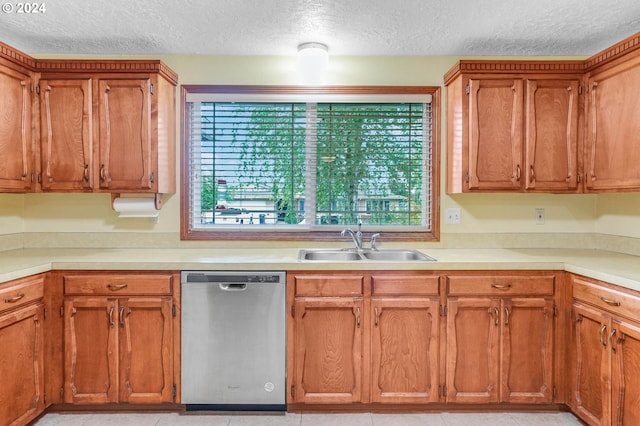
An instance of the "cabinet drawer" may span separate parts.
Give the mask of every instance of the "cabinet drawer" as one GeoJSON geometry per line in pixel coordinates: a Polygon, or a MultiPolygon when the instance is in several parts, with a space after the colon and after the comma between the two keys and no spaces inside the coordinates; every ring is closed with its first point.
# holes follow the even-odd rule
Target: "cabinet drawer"
{"type": "Polygon", "coordinates": [[[383,276],[372,276],[372,295],[438,295],[439,289],[439,277],[435,276],[397,275],[383,276]]]}
{"type": "Polygon", "coordinates": [[[128,275],[129,274],[97,275],[88,274],[86,275],[68,275],[64,276],[64,288],[65,294],[95,294],[118,295],[144,294],[149,295],[163,294],[170,295],[172,292],[172,276],[163,274],[128,275]]]}
{"type": "Polygon", "coordinates": [[[44,280],[44,276],[37,276],[13,281],[4,284],[0,286],[0,312],[6,310],[18,307],[43,297],[44,280]]]}
{"type": "Polygon", "coordinates": [[[602,286],[596,283],[579,278],[573,276],[573,297],[577,299],[611,312],[628,318],[636,321],[640,320],[640,296],[633,295],[602,286]]]}
{"type": "Polygon", "coordinates": [[[522,295],[526,296],[547,295],[553,295],[555,278],[552,274],[548,276],[470,276],[448,277],[448,294],[453,296],[464,295],[522,295]]]}
{"type": "Polygon", "coordinates": [[[295,276],[295,296],[351,296],[363,294],[363,289],[364,277],[351,275],[312,275],[307,276],[295,276]]]}

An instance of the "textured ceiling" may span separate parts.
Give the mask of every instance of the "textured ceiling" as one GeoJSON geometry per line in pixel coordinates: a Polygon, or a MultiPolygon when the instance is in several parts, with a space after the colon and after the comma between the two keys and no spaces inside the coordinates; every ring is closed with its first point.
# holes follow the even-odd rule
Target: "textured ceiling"
{"type": "Polygon", "coordinates": [[[302,0],[42,0],[46,8],[44,13],[17,13],[19,0],[0,0],[0,40],[27,53],[108,54],[202,54],[225,55],[293,55],[299,43],[313,41],[328,44],[331,55],[462,55],[591,55],[635,33],[640,31],[640,0],[302,0]]]}

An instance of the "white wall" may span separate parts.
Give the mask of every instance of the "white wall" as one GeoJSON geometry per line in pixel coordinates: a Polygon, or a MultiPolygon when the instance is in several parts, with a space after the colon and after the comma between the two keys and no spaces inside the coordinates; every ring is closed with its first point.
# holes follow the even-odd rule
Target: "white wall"
{"type": "Polygon", "coordinates": [[[0,194],[0,235],[20,233],[24,231],[24,222],[23,218],[24,212],[24,195],[20,194],[0,194]]]}

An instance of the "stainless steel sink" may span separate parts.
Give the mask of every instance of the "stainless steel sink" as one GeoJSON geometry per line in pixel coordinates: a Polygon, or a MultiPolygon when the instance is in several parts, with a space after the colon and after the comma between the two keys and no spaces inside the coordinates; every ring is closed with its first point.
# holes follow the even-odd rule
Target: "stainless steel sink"
{"type": "Polygon", "coordinates": [[[361,253],[362,256],[368,260],[373,261],[391,261],[395,262],[416,261],[435,261],[435,259],[416,250],[401,250],[403,249],[396,250],[390,249],[388,250],[366,250],[361,253]]]}
{"type": "Polygon", "coordinates": [[[340,262],[347,261],[370,262],[407,262],[436,261],[436,259],[426,255],[417,250],[405,249],[388,249],[374,250],[366,249],[362,250],[346,249],[340,250],[308,249],[302,249],[299,253],[299,261],[317,261],[340,262]]]}
{"type": "Polygon", "coordinates": [[[332,250],[301,250],[299,254],[299,260],[333,261],[337,262],[342,261],[362,261],[361,257],[358,253],[354,251],[332,250]]]}

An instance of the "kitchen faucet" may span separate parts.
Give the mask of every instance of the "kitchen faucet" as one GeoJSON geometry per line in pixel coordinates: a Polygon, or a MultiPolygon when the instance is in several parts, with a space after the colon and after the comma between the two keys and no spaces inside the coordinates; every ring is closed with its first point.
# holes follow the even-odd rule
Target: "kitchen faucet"
{"type": "Polygon", "coordinates": [[[349,234],[352,238],[356,248],[356,250],[360,251],[363,249],[362,244],[362,238],[363,238],[361,230],[362,223],[360,222],[358,225],[358,230],[359,231],[355,232],[350,228],[346,228],[341,231],[341,236],[344,236],[343,237],[347,234],[349,234]]]}

